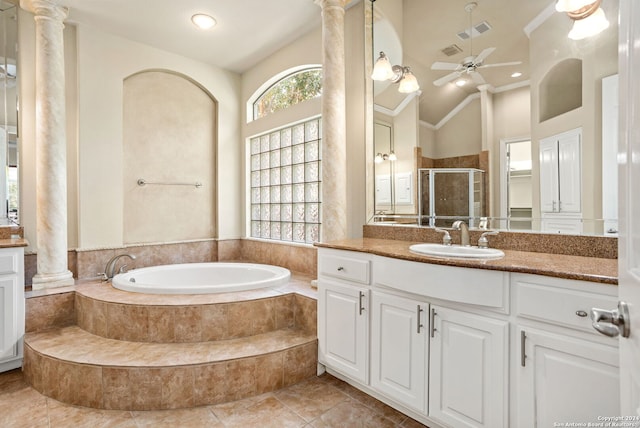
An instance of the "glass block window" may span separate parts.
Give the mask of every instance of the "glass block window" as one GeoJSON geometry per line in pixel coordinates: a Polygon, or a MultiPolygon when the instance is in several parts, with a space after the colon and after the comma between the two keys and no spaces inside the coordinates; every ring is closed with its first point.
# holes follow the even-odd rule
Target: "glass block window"
{"type": "Polygon", "coordinates": [[[249,144],[250,160],[250,237],[304,243],[312,243],[320,240],[321,220],[321,118],[315,118],[305,122],[250,138],[249,144]]]}
{"type": "Polygon", "coordinates": [[[320,96],[322,92],[322,68],[313,68],[297,72],[289,75],[279,80],[267,89],[253,104],[253,120],[258,119],[277,111],[285,109],[291,106],[310,99],[320,96]]]}

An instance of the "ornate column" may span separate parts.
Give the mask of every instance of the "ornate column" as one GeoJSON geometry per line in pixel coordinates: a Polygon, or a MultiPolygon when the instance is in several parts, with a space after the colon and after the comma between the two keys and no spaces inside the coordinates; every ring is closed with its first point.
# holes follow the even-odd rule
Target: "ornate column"
{"type": "Polygon", "coordinates": [[[322,114],[323,125],[322,200],[323,224],[322,241],[328,241],[343,239],[347,238],[347,201],[346,140],[346,105],[344,28],[345,6],[348,0],[316,0],[316,4],[320,5],[322,9],[323,69],[322,114]]]}
{"type": "Polygon", "coordinates": [[[20,0],[20,7],[34,14],[36,31],[35,46],[36,130],[35,134],[36,156],[37,236],[37,272],[33,279],[33,289],[49,288],[74,284],[72,273],[68,270],[67,251],[67,215],[66,152],[65,81],[64,69],[63,22],[67,15],[68,9],[48,0],[20,0]]]}

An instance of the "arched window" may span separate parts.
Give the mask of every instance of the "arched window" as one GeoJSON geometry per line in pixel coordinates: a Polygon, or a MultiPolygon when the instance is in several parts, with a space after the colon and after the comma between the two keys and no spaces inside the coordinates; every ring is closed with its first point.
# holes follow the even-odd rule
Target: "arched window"
{"type": "Polygon", "coordinates": [[[285,109],[291,106],[310,99],[320,96],[322,92],[322,69],[317,67],[300,70],[283,77],[270,86],[257,98],[253,104],[253,120],[258,119],[277,111],[285,109]]]}

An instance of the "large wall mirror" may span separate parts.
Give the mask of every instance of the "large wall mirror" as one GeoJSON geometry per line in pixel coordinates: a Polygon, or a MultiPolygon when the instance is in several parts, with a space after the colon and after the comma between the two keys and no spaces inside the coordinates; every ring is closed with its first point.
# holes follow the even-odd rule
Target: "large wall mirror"
{"type": "Polygon", "coordinates": [[[19,225],[18,152],[18,99],[17,76],[17,15],[16,6],[8,2],[0,1],[0,225],[19,225]]]}
{"type": "Polygon", "coordinates": [[[374,222],[397,222],[446,226],[461,217],[473,224],[484,224],[480,219],[487,216],[489,228],[539,231],[551,233],[616,235],[616,200],[618,0],[601,0],[599,15],[605,14],[609,26],[597,34],[577,39],[568,37],[576,22],[565,12],[556,11],[556,0],[376,0],[371,3],[374,63],[383,52],[396,74],[374,79],[374,174],[375,201],[374,222]],[[419,88],[402,84],[407,75],[415,76],[419,88]]]}

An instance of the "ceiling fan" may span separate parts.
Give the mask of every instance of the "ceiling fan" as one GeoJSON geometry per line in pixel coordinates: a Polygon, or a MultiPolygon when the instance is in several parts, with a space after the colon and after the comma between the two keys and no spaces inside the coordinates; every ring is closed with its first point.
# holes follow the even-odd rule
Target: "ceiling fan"
{"type": "Polygon", "coordinates": [[[439,62],[432,63],[431,70],[448,70],[452,72],[432,82],[436,86],[442,86],[466,73],[470,76],[473,82],[479,85],[487,82],[477,70],[483,68],[506,66],[521,64],[521,61],[506,62],[502,63],[485,64],[484,60],[495,51],[495,47],[486,48],[481,53],[476,56],[473,55],[473,31],[471,15],[477,4],[476,2],[470,2],[465,7],[465,11],[469,12],[470,22],[470,27],[469,31],[470,39],[470,51],[471,55],[463,59],[461,63],[439,62]]]}

